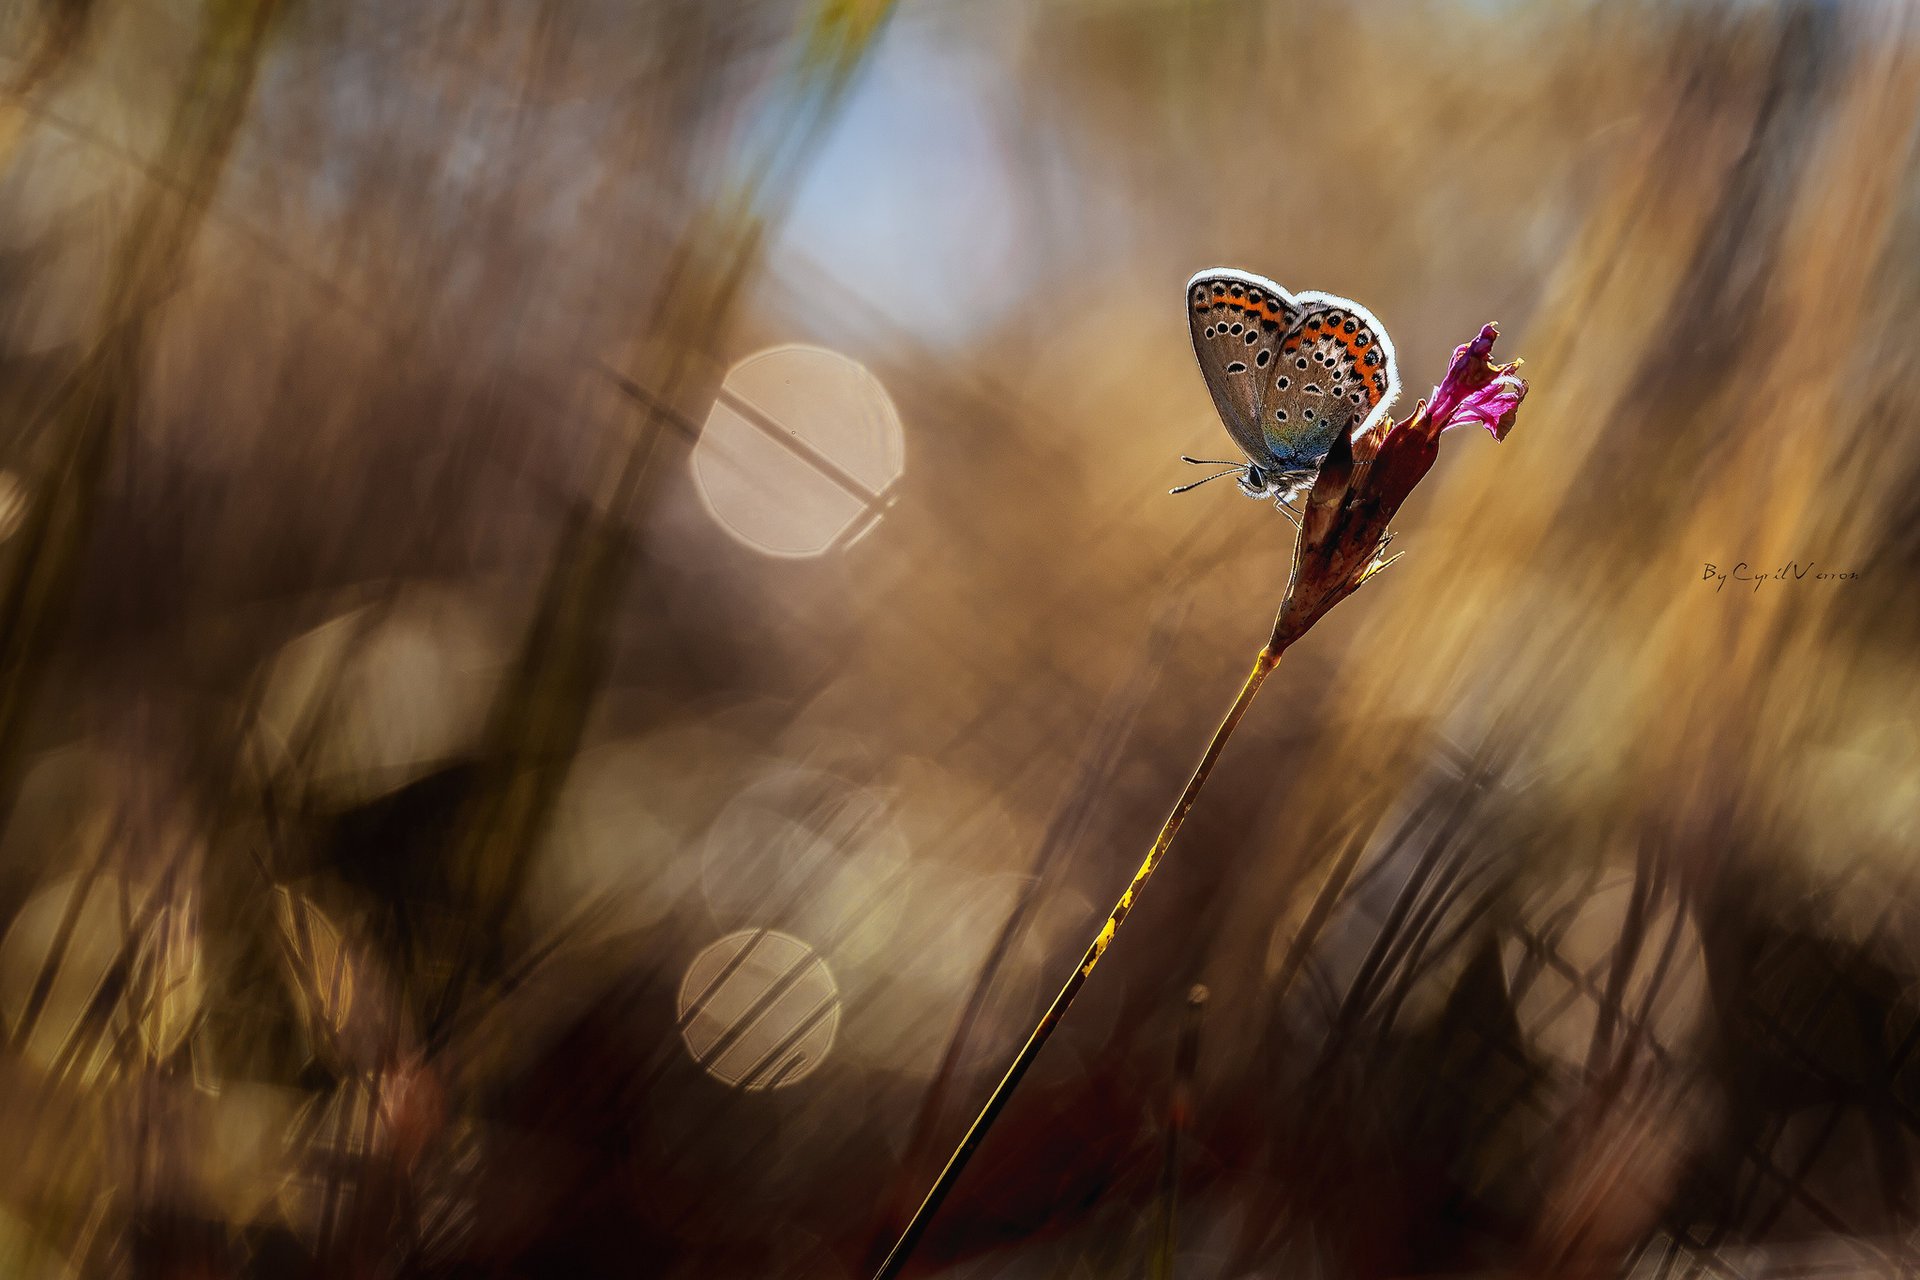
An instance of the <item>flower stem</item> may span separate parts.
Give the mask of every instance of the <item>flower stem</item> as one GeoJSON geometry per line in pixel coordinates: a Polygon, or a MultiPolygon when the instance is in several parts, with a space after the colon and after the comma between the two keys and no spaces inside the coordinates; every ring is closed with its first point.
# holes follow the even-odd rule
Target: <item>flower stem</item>
{"type": "Polygon", "coordinates": [[[1263,648],[1236,699],[1216,729],[1204,753],[1138,870],[1068,979],[1040,1019],[877,1271],[873,1280],[890,1280],[900,1274],[923,1232],[1026,1073],[1131,912],[1142,890],[1168,851],[1224,749],[1264,681],[1280,661],[1281,649],[1263,648]]]}

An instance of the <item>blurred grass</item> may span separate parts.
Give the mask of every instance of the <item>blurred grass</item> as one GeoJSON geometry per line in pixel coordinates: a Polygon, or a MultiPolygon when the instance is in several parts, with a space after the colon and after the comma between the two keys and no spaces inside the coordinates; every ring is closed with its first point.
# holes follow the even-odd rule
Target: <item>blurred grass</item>
{"type": "Polygon", "coordinates": [[[1215,260],[1360,298],[1391,324],[1410,390],[1430,384],[1458,333],[1494,316],[1534,382],[1526,430],[1496,450],[1462,440],[1401,519],[1405,561],[1300,650],[1194,818],[1192,860],[1165,876],[926,1244],[929,1274],[1138,1273],[1164,1162],[1163,1099],[1186,990],[1211,988],[1172,1266],[1181,1277],[1667,1266],[1818,1243],[1893,1273],[1912,1266],[1914,603],[1915,35],[1907,4],[902,4],[150,5],[97,0],[10,12],[0,153],[0,464],[25,501],[0,543],[0,1136],[0,1269],[71,1275],[854,1274],[882,1198],[951,1138],[1157,813],[1282,583],[1289,531],[1229,493],[1162,501],[1174,456],[1222,443],[1179,329],[1178,284],[1215,260]],[[906,475],[868,536],[819,561],[763,558],[710,521],[685,463],[730,364],[787,341],[834,347],[884,382],[906,427],[906,475]],[[748,1094],[706,1076],[680,1041],[677,986],[694,954],[739,927],[809,931],[839,987],[839,1039],[798,1085],[748,1094]],[[899,866],[811,811],[783,814],[761,863],[715,849],[729,805],[795,769],[903,837],[899,866]],[[1858,572],[1714,591],[1704,564],[1858,572]],[[1564,974],[1585,1020],[1543,1022],[1546,985],[1564,974]],[[731,895],[715,879],[755,865],[781,874],[731,895]],[[608,770],[569,792],[584,751],[608,770]]]}

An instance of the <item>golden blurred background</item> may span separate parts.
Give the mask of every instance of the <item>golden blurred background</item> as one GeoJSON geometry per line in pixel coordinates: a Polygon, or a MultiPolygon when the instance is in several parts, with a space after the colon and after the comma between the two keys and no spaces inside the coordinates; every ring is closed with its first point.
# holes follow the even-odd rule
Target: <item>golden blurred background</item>
{"type": "Polygon", "coordinates": [[[1920,360],[1920,9],[1905,0],[650,0],[19,0],[0,15],[0,1277],[865,1277],[1132,871],[1269,626],[1286,581],[1292,526],[1222,485],[1166,496],[1228,443],[1191,357],[1181,286],[1217,263],[1360,299],[1392,329],[1408,406],[1487,319],[1534,385],[1510,440],[1456,439],[1397,523],[1403,559],[1288,654],[1136,914],[924,1238],[909,1274],[952,1278],[1920,1275],[1920,885],[1920,594],[1920,360]]]}

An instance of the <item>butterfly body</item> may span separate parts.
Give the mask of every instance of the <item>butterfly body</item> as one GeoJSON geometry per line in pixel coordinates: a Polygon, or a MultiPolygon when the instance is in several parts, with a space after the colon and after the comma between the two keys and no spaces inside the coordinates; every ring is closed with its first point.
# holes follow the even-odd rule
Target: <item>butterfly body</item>
{"type": "Polygon", "coordinates": [[[1365,307],[1339,296],[1315,292],[1291,293],[1269,279],[1229,268],[1211,268],[1194,275],[1186,289],[1190,330],[1197,358],[1222,422],[1248,459],[1239,478],[1240,489],[1250,497],[1286,502],[1310,486],[1338,433],[1359,434],[1386,413],[1399,388],[1393,349],[1384,327],[1365,307]]]}

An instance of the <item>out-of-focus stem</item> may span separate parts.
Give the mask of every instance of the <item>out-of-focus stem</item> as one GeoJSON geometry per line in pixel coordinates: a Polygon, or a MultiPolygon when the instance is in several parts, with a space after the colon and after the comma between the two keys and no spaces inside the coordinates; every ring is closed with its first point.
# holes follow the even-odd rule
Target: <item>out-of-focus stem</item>
{"type": "Polygon", "coordinates": [[[1262,649],[1236,699],[1216,729],[1199,762],[1133,878],[1082,957],[1010,1065],[874,1276],[874,1280],[890,1280],[900,1274],[923,1232],[1026,1073],[1131,912],[1142,890],[1166,855],[1229,740],[1259,690],[1280,660],[1281,649],[1262,649]]]}
{"type": "Polygon", "coordinates": [[[1168,1108],[1160,1196],[1160,1217],[1151,1271],[1152,1280],[1173,1280],[1177,1238],[1177,1210],[1181,1160],[1181,1138],[1191,1122],[1194,1076],[1196,1072],[1200,1038],[1209,992],[1204,985],[1194,985],[1187,998],[1185,1015],[1175,1057],[1174,1074],[1168,1108]]]}
{"type": "Polygon", "coordinates": [[[0,818],[8,811],[18,771],[13,757],[48,660],[58,645],[58,618],[71,594],[98,508],[108,468],[137,403],[151,317],[175,289],[250,104],[281,0],[212,0],[207,11],[188,79],[172,114],[157,167],[170,181],[147,183],[115,248],[107,276],[100,333],[48,402],[46,417],[31,426],[49,438],[26,516],[12,540],[11,560],[0,568],[0,818]]]}
{"type": "Polygon", "coordinates": [[[893,7],[893,0],[816,0],[806,19],[793,71],[723,194],[697,216],[671,258],[661,301],[646,333],[636,341],[634,363],[646,398],[590,501],[568,516],[521,647],[489,714],[482,775],[457,837],[468,899],[479,905],[460,945],[467,961],[454,969],[428,1018],[433,1038],[444,1041],[471,984],[506,967],[504,923],[521,894],[601,686],[622,603],[636,566],[651,550],[636,536],[661,488],[675,479],[666,427],[677,418],[696,422],[721,382],[718,353],[733,308],[851,87],[893,7]]]}

